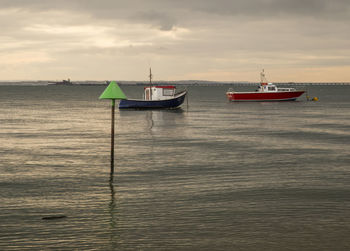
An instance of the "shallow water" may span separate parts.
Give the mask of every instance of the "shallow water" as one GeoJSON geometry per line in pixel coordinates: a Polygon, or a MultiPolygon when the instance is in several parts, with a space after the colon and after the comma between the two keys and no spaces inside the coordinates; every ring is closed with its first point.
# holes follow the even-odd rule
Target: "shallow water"
{"type": "MultiPolygon", "coordinates": [[[[116,111],[115,180],[110,183],[110,102],[97,99],[105,87],[87,86],[0,86],[0,250],[73,250],[318,250],[350,250],[350,216],[350,86],[313,86],[309,88],[310,95],[320,97],[319,102],[306,102],[304,96],[295,102],[259,103],[229,103],[224,95],[228,87],[190,86],[188,104],[177,110],[131,111],[116,111]],[[43,216],[66,215],[66,219],[42,220],[43,216]]],[[[142,87],[122,86],[127,96],[136,98],[141,96],[142,87]]]]}

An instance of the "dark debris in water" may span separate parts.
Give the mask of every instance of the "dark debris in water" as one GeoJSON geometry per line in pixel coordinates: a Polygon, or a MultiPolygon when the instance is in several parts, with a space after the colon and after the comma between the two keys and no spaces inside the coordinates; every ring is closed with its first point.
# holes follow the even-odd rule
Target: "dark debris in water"
{"type": "Polygon", "coordinates": [[[68,217],[65,215],[51,215],[53,216],[48,216],[42,217],[42,220],[52,220],[66,218],[68,217]]]}

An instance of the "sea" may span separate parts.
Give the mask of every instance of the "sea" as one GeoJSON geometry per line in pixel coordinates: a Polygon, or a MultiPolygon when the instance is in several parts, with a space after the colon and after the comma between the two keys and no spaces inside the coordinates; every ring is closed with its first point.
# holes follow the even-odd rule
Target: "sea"
{"type": "MultiPolygon", "coordinates": [[[[186,88],[189,94],[181,108],[172,110],[115,110],[115,152],[114,175],[111,174],[111,101],[98,99],[106,86],[75,86],[17,85],[0,85],[0,250],[245,250],[350,250],[350,85],[306,85],[309,97],[318,97],[319,101],[307,101],[305,94],[293,102],[229,102],[224,94],[230,86],[237,90],[254,89],[254,86],[235,85],[229,86],[179,86],[178,89],[186,88]]],[[[122,89],[129,98],[142,98],[143,87],[123,85],[122,89]]]]}

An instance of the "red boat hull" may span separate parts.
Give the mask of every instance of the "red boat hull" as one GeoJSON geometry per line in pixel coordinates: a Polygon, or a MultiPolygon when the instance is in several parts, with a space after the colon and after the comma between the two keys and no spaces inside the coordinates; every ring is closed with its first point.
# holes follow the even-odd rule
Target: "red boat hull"
{"type": "Polygon", "coordinates": [[[290,91],[288,92],[228,92],[226,93],[227,97],[230,101],[293,101],[295,100],[305,92],[303,91],[290,91]]]}

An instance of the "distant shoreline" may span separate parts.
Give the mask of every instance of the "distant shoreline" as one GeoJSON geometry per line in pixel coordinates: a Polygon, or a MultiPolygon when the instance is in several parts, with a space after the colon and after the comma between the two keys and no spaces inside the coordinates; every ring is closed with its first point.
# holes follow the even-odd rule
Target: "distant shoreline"
{"type": "MultiPolygon", "coordinates": [[[[72,84],[67,85],[65,84],[51,84],[50,85],[51,81],[0,81],[0,86],[62,86],[106,86],[108,82],[104,81],[73,81],[72,84]]],[[[259,82],[238,81],[230,82],[208,81],[184,80],[186,81],[155,81],[154,85],[172,85],[195,86],[220,86],[237,85],[242,86],[259,85],[259,82]]],[[[274,84],[279,85],[297,85],[301,86],[306,85],[350,85],[350,82],[273,82],[274,84]]],[[[119,85],[136,86],[147,86],[150,84],[146,81],[116,81],[119,85]]]]}

